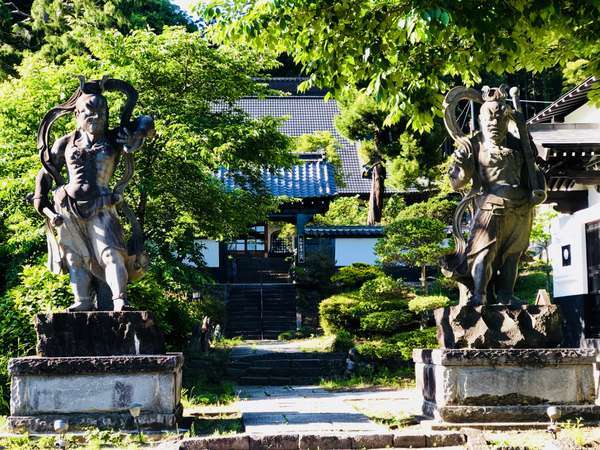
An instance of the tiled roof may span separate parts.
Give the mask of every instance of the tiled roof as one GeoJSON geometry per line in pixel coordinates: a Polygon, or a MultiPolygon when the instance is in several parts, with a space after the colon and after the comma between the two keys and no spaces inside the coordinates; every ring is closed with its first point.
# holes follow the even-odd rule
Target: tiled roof
{"type": "Polygon", "coordinates": [[[256,118],[265,116],[282,117],[287,117],[280,130],[290,136],[295,137],[318,131],[329,131],[338,141],[341,147],[339,151],[342,162],[345,186],[338,186],[337,193],[342,194],[361,194],[370,192],[370,180],[362,178],[361,171],[362,164],[359,159],[356,145],[341,136],[335,128],[334,117],[340,113],[335,100],[324,101],[323,96],[295,95],[291,96],[259,98],[250,97],[241,99],[235,104],[246,112],[252,117],[256,118]]]}
{"type": "MultiPolygon", "coordinates": [[[[280,169],[273,173],[265,169],[262,172],[262,179],[265,186],[274,196],[285,196],[297,198],[306,198],[329,197],[335,195],[336,191],[336,186],[334,180],[334,172],[333,167],[329,163],[322,161],[311,161],[296,165],[289,169],[280,169]]],[[[238,187],[235,182],[234,177],[230,175],[226,169],[220,168],[217,173],[218,178],[225,184],[226,188],[231,189],[238,187]]]]}
{"type": "Polygon", "coordinates": [[[555,117],[559,117],[561,118],[571,113],[588,101],[588,93],[599,79],[593,76],[587,79],[581,84],[563,95],[528,121],[529,125],[551,121],[555,117]]]}
{"type": "Polygon", "coordinates": [[[311,226],[303,228],[305,236],[314,237],[382,237],[384,234],[384,228],[381,226],[311,226]]]}

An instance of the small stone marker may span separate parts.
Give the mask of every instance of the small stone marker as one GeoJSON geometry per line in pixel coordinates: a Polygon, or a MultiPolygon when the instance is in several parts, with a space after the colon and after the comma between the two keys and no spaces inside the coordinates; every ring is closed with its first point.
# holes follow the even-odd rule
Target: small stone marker
{"type": "Polygon", "coordinates": [[[548,292],[544,289],[539,289],[536,296],[535,305],[540,306],[547,306],[552,304],[552,301],[548,292]]]}

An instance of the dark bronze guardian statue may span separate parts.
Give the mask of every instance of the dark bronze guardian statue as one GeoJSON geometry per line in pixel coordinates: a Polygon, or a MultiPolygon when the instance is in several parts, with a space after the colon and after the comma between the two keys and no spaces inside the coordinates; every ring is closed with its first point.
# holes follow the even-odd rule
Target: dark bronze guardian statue
{"type": "Polygon", "coordinates": [[[50,110],[43,119],[38,132],[38,147],[43,168],[38,173],[33,201],[35,209],[46,218],[50,269],[57,273],[68,272],[75,300],[69,311],[87,311],[95,309],[101,301],[106,304],[112,299],[113,309],[117,311],[127,308],[126,286],[128,281],[142,275],[147,264],[147,258],[143,250],[142,232],[132,211],[123,200],[123,192],[133,173],[132,152],[141,146],[145,138],[154,133],[153,119],[148,116],[142,116],[131,122],[130,117],[137,99],[137,93],[130,84],[121,80],[106,78],[87,82],[80,77],[80,86],[67,102],[50,110]],[[125,94],[127,98],[122,111],[119,125],[114,129],[109,129],[108,115],[109,111],[104,91],[116,91],[125,94]],[[50,146],[49,141],[52,124],[60,117],[70,113],[74,114],[77,127],[75,131],[59,138],[50,146]],[[123,231],[117,212],[117,205],[131,223],[132,235],[129,243],[125,243],[123,231]],[[119,161],[124,161],[123,177],[112,187],[110,183],[119,161]]]}
{"type": "Polygon", "coordinates": [[[535,164],[535,156],[524,118],[518,108],[518,92],[516,88],[511,89],[513,105],[508,105],[506,87],[496,88],[483,87],[482,92],[462,87],[453,88],[446,96],[444,104],[444,118],[449,134],[457,144],[449,174],[450,180],[454,189],[465,194],[454,215],[453,233],[456,245],[455,252],[442,259],[442,266],[446,275],[453,277],[461,284],[461,302],[474,305],[499,303],[508,304],[518,300],[513,296],[520,256],[528,248],[534,208],[546,199],[545,177],[535,164]],[[463,133],[457,123],[455,111],[460,100],[470,100],[481,104],[479,115],[480,131],[468,136],[463,133]],[[464,233],[464,223],[468,224],[468,238],[464,233]]]}

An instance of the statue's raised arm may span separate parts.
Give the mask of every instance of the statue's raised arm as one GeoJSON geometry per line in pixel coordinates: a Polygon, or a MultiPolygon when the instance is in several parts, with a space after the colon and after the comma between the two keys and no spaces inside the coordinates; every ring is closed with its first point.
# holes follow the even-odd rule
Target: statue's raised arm
{"type": "Polygon", "coordinates": [[[54,271],[63,270],[69,273],[75,301],[69,311],[89,311],[112,300],[112,308],[118,311],[127,308],[126,286],[128,281],[142,275],[147,265],[147,258],[143,250],[143,237],[135,216],[123,200],[123,193],[133,174],[132,152],[154,133],[153,118],[144,115],[132,121],[131,116],[137,100],[137,91],[126,81],[104,77],[100,80],[86,81],[80,76],[80,86],[68,101],[50,110],[43,119],[38,130],[38,148],[42,165],[36,180],[36,189],[33,200],[35,209],[46,218],[50,266],[54,271]],[[126,101],[121,113],[117,129],[109,130],[109,109],[104,91],[117,91],[126,95],[126,101]],[[73,132],[60,138],[50,147],[49,140],[52,125],[60,117],[70,113],[74,114],[77,127],[73,132]],[[116,209],[118,203],[131,223],[133,232],[129,244],[126,245],[116,209]],[[125,166],[123,176],[111,190],[110,183],[120,159],[125,166]]]}

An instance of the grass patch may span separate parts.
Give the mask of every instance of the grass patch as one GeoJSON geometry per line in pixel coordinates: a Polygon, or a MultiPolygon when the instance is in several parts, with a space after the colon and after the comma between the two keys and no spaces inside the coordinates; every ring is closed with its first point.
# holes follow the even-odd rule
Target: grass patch
{"type": "MultiPolygon", "coordinates": [[[[115,449],[132,450],[146,448],[153,446],[149,441],[148,437],[144,435],[130,434],[107,430],[92,429],[81,435],[66,434],[65,439],[67,448],[74,449],[96,450],[105,449],[115,449]]],[[[0,448],[8,450],[47,450],[56,448],[57,444],[58,436],[31,437],[27,435],[22,435],[24,436],[0,438],[0,448]]]]}
{"type": "Polygon", "coordinates": [[[405,368],[392,370],[385,367],[373,370],[363,369],[358,373],[349,377],[336,377],[321,380],[320,386],[329,391],[338,391],[364,389],[376,387],[385,388],[401,389],[410,388],[415,386],[414,375],[414,369],[410,368],[405,368]]]}
{"type": "Polygon", "coordinates": [[[188,384],[186,388],[182,388],[182,397],[181,402],[184,408],[192,408],[196,406],[217,405],[226,405],[235,402],[238,398],[235,391],[233,382],[225,380],[219,383],[209,383],[205,380],[196,380],[195,384],[188,384]]]}
{"type": "Polygon", "coordinates": [[[245,430],[243,424],[240,414],[235,417],[224,417],[220,416],[212,417],[198,417],[194,419],[187,435],[191,437],[197,436],[216,435],[224,435],[241,433],[245,430]]]}
{"type": "Polygon", "coordinates": [[[369,419],[375,422],[387,426],[390,430],[395,430],[410,426],[419,424],[419,420],[413,415],[406,413],[395,415],[390,414],[374,415],[368,415],[369,419]]]}
{"type": "Polygon", "coordinates": [[[182,405],[186,408],[190,408],[195,406],[218,405],[225,405],[233,402],[237,399],[234,388],[234,384],[232,380],[228,378],[227,371],[227,366],[229,359],[229,349],[216,348],[207,354],[186,354],[186,361],[183,372],[182,405]]]}

